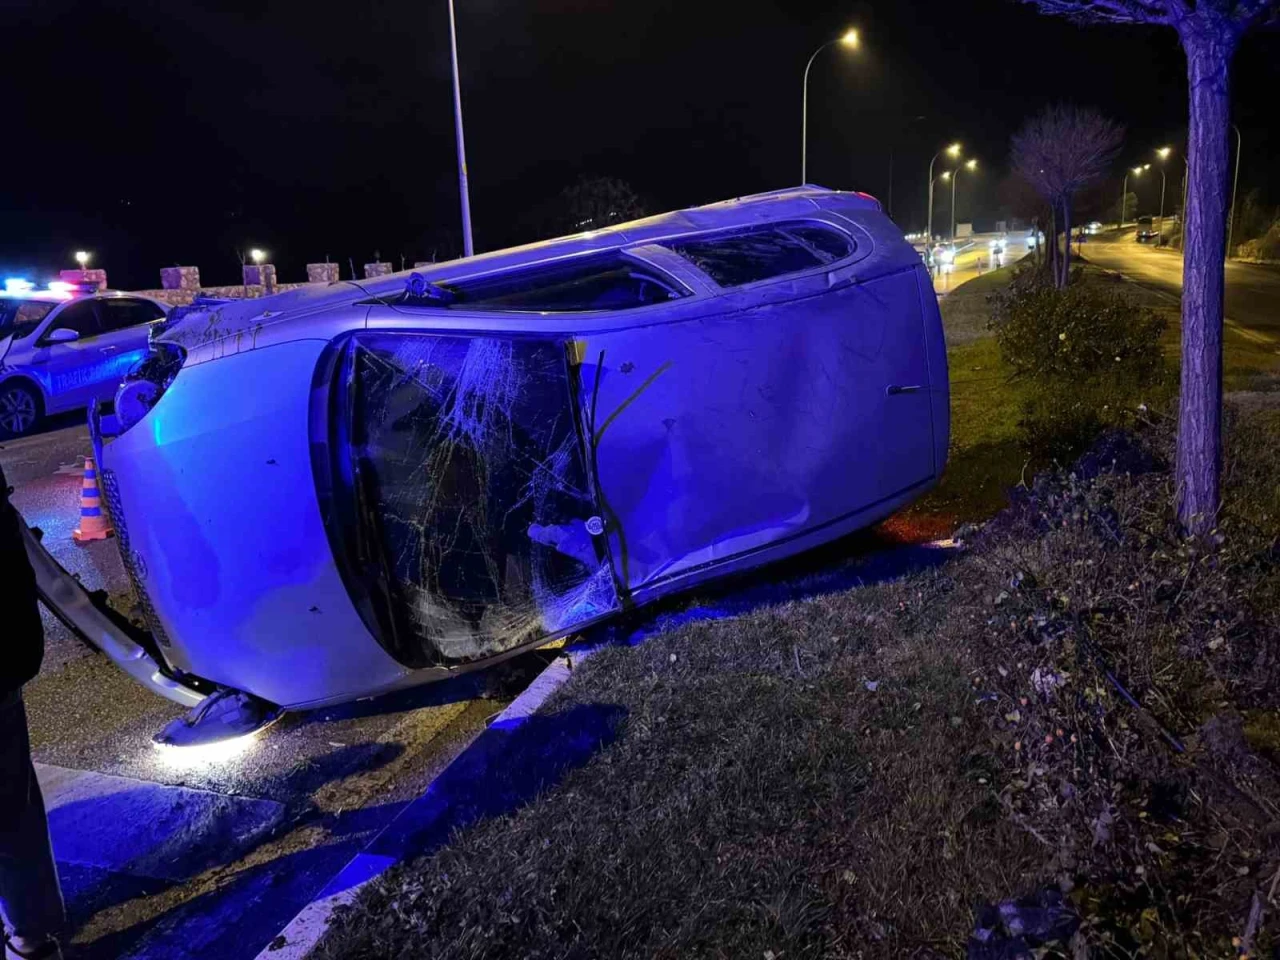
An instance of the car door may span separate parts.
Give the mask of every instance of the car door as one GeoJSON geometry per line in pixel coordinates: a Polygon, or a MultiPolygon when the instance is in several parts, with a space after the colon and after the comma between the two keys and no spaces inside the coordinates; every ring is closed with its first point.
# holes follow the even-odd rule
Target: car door
{"type": "Polygon", "coordinates": [[[850,273],[858,251],[840,249],[841,236],[809,226],[785,229],[780,239],[763,230],[674,247],[713,277],[726,293],[705,303],[706,315],[693,321],[612,331],[589,338],[582,380],[591,387],[584,400],[597,479],[621,581],[634,592],[879,510],[930,479],[935,471],[928,369],[917,279],[910,270],[866,281],[850,273]],[[824,243],[838,258],[829,265],[803,257],[824,243]],[[789,236],[797,236],[808,245],[790,244],[789,236]]]}
{"type": "Polygon", "coordinates": [[[165,316],[163,309],[151,301],[133,297],[101,297],[95,303],[102,331],[98,339],[99,363],[95,369],[92,396],[100,401],[111,402],[120,383],[131,368],[144,358],[147,352],[151,324],[165,316]]]}
{"type": "Polygon", "coordinates": [[[35,344],[30,369],[33,376],[40,381],[47,399],[47,408],[50,413],[87,406],[95,394],[96,372],[107,356],[102,353],[100,340],[102,329],[93,298],[87,298],[66,304],[53,316],[35,344]],[[55,342],[51,335],[60,330],[69,330],[77,333],[77,339],[65,342],[55,342]]]}

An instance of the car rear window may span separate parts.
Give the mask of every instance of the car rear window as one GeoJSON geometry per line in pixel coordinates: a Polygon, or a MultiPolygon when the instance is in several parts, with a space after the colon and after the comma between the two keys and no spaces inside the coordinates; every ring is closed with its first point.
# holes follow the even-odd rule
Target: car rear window
{"type": "Polygon", "coordinates": [[[577,312],[630,309],[668,301],[689,295],[687,291],[636,261],[615,255],[503,273],[492,277],[441,284],[431,283],[417,273],[411,277],[404,293],[393,301],[407,305],[472,310],[525,312],[577,312]]]}
{"type": "Polygon", "coordinates": [[[820,267],[846,258],[854,252],[855,245],[851,238],[832,227],[811,222],[782,224],[731,233],[672,241],[667,246],[693,263],[722,287],[732,287],[820,267]]]}

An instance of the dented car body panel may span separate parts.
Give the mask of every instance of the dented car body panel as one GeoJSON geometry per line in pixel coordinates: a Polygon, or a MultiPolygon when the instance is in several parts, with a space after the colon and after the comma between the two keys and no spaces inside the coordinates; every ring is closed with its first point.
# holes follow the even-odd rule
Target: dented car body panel
{"type": "Polygon", "coordinates": [[[936,483],[945,462],[950,418],[945,351],[936,300],[918,256],[869,197],[808,187],[704,207],[357,284],[346,282],[184,313],[157,339],[185,350],[185,363],[145,415],[99,443],[104,486],[129,571],[144,595],[166,669],[297,709],[338,702],[436,679],[576,631],[657,597],[820,544],[882,519],[936,483]]]}

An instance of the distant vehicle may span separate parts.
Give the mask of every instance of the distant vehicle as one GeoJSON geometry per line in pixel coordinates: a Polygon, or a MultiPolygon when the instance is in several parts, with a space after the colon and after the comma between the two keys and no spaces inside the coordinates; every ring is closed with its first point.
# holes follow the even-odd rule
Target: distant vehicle
{"type": "Polygon", "coordinates": [[[150,326],[166,316],[169,307],[151,299],[119,292],[98,292],[96,286],[79,287],[57,280],[41,291],[25,280],[9,279],[0,293],[0,436],[17,437],[35,430],[46,416],[111,401],[125,375],[147,355],[150,326]]]}
{"type": "Polygon", "coordinates": [[[936,485],[946,460],[949,426],[947,358],[936,296],[919,256],[872,198],[807,186],[696,208],[372,280],[309,286],[263,299],[176,310],[153,340],[153,354],[120,388],[113,419],[89,414],[100,485],[150,632],[130,635],[85,611],[84,593],[32,536],[27,538],[44,594],[69,598],[53,605],[136,680],[181,704],[196,705],[208,694],[296,710],[349,701],[445,678],[569,634],[661,597],[818,546],[881,520],[936,485]]]}
{"type": "Polygon", "coordinates": [[[1153,217],[1148,216],[1137,218],[1136,242],[1143,243],[1157,241],[1159,237],[1158,231],[1155,229],[1153,217]]]}
{"type": "Polygon", "coordinates": [[[1101,232],[1103,225],[1100,221],[1091,221],[1085,225],[1084,232],[1088,235],[1095,235],[1101,232]]]}
{"type": "Polygon", "coordinates": [[[1037,248],[1043,241],[1043,236],[1042,232],[1033,229],[1028,234],[1025,241],[1027,248],[1037,248]]]}
{"type": "Polygon", "coordinates": [[[956,248],[952,245],[944,244],[938,244],[933,249],[933,260],[935,265],[944,273],[950,273],[954,271],[957,252],[956,248]]]}

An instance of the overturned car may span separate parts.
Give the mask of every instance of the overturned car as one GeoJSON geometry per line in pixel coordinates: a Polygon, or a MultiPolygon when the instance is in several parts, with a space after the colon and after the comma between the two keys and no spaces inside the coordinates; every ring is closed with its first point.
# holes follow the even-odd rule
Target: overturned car
{"type": "Polygon", "coordinates": [[[171,699],[193,705],[211,691],[241,692],[285,710],[332,704],[436,680],[567,634],[664,595],[810,548],[880,520],[931,487],[944,467],[949,431],[948,379],[942,330],[932,285],[919,257],[872,198],[805,186],[707,206],[369,281],[314,285],[260,300],[218,303],[177,312],[154,339],[152,355],[119,390],[114,425],[91,416],[102,490],[151,632],[131,637],[76,595],[32,540],[47,599],[135,677],[171,699]]]}

